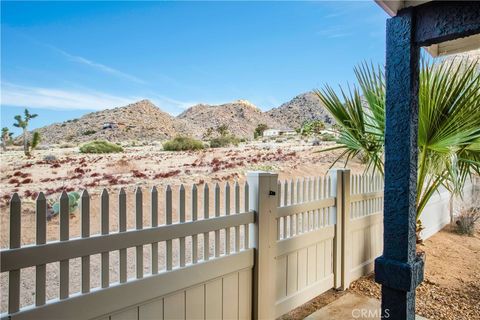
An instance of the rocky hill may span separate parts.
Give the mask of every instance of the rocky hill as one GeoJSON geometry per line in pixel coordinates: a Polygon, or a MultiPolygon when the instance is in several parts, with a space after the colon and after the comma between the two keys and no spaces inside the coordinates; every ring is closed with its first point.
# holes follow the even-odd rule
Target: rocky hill
{"type": "Polygon", "coordinates": [[[237,136],[245,138],[253,138],[253,133],[258,124],[265,124],[272,128],[277,128],[283,126],[283,124],[270,117],[251,103],[245,100],[238,100],[233,102],[219,105],[212,105],[200,104],[192,107],[180,114],[177,118],[183,120],[196,130],[196,137],[201,138],[209,128],[214,129],[222,125],[228,125],[229,131],[237,136]]]}
{"type": "Polygon", "coordinates": [[[322,103],[316,94],[312,92],[306,92],[295,97],[291,100],[283,104],[277,108],[272,109],[266,112],[273,120],[283,125],[294,129],[300,127],[306,121],[321,120],[327,124],[333,124],[334,120],[322,104],[322,103]]]}
{"type": "Polygon", "coordinates": [[[61,123],[57,123],[35,130],[41,133],[42,143],[51,144],[66,142],[80,142],[98,139],[103,139],[116,142],[118,141],[139,140],[163,140],[174,136],[178,133],[188,133],[188,129],[184,122],[162,111],[148,100],[142,100],[126,106],[89,113],[77,119],[71,120],[61,123]]]}
{"type": "Polygon", "coordinates": [[[230,132],[239,137],[248,139],[253,138],[253,133],[258,124],[265,124],[271,128],[298,128],[306,120],[320,119],[328,123],[333,122],[324,109],[319,100],[313,93],[309,92],[298,96],[277,108],[264,112],[251,103],[245,100],[239,100],[229,103],[218,105],[199,104],[191,107],[176,117],[164,112],[148,100],[143,100],[121,107],[89,113],[77,119],[69,120],[62,123],[57,123],[35,130],[41,134],[43,144],[58,144],[68,142],[76,143],[99,139],[103,139],[114,142],[129,141],[143,141],[164,140],[179,135],[187,135],[202,139],[209,129],[215,134],[215,129],[222,125],[227,125],[230,132]]]}

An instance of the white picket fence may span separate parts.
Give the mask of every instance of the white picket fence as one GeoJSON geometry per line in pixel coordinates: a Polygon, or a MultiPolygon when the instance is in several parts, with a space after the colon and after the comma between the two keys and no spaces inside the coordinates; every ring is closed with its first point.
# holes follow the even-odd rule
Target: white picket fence
{"type": "Polygon", "coordinates": [[[332,170],[327,176],[286,181],[279,181],[276,174],[261,172],[248,173],[246,184],[204,186],[198,191],[196,186],[174,188],[167,186],[163,191],[163,210],[159,210],[159,193],[155,187],[149,193],[151,225],[143,226],[144,196],[140,188],[135,191],[135,229],[127,229],[127,214],[126,193],[122,188],[118,195],[118,211],[110,210],[110,196],[105,189],[101,195],[101,234],[90,235],[90,197],[85,190],[80,199],[81,237],[69,239],[68,196],[64,192],[60,198],[59,241],[46,242],[46,199],[41,192],[36,201],[36,245],[21,246],[21,200],[15,193],[10,202],[10,247],[1,251],[1,273],[8,273],[8,309],[2,315],[2,319],[232,319],[274,319],[332,288],[346,289],[352,281],[373,270],[373,260],[382,252],[383,210],[383,179],[379,176],[351,175],[349,170],[332,170]],[[21,306],[21,269],[35,267],[35,305],[21,306]],[[46,264],[59,263],[59,284],[57,298],[46,299],[47,274],[46,264]],[[71,273],[69,268],[71,259],[81,259],[81,291],[74,293],[70,291],[71,273]],[[127,278],[127,251],[134,247],[136,276],[127,278]],[[118,252],[118,281],[112,281],[110,274],[110,256],[111,252],[118,252]],[[101,255],[99,275],[92,275],[91,255],[101,255]],[[151,248],[148,256],[149,274],[144,273],[144,246],[151,248]],[[118,230],[109,230],[110,221],[115,215],[118,220],[118,230]],[[92,277],[100,276],[100,287],[92,288],[92,277]],[[174,213],[172,199],[178,199],[178,206],[174,213]],[[161,269],[158,262],[160,258],[165,260],[165,268],[161,269]],[[159,214],[164,215],[165,224],[159,225],[159,214]]]}

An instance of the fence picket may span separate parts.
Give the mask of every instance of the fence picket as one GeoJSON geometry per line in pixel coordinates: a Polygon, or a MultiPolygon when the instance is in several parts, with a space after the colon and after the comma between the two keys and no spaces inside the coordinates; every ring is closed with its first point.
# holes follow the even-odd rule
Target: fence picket
{"type": "MultiPolygon", "coordinates": [[[[355,173],[355,175],[352,175],[352,182],[351,184],[352,194],[357,194],[358,192],[358,177],[355,173]]],[[[356,214],[357,208],[357,204],[356,202],[352,202],[351,205],[351,209],[350,218],[354,218],[356,214]]]]}
{"type": "MultiPolygon", "coordinates": [[[[363,175],[362,178],[362,194],[366,193],[367,188],[366,187],[366,183],[368,179],[369,178],[365,175],[363,175]]],[[[362,208],[361,215],[362,216],[364,215],[367,209],[366,202],[367,201],[363,201],[365,200],[361,201],[362,208]]]]}
{"type": "MultiPolygon", "coordinates": [[[[9,245],[10,249],[20,248],[21,244],[21,201],[17,193],[14,193],[10,201],[10,238],[9,245]]],[[[8,284],[9,288],[8,301],[8,313],[14,313],[18,311],[20,306],[20,270],[14,270],[9,272],[9,279],[8,284]]]]}
{"type": "MultiPolygon", "coordinates": [[[[109,195],[107,190],[103,189],[101,196],[101,235],[105,235],[109,233],[109,195]]],[[[105,288],[109,286],[109,252],[101,252],[101,288],[105,288]]]]}
{"type": "Polygon", "coordinates": [[[277,184],[277,207],[281,207],[282,205],[282,185],[281,181],[278,181],[277,184]]]}
{"type": "MultiPolygon", "coordinates": [[[[218,183],[215,184],[214,193],[214,199],[215,217],[219,217],[220,215],[220,187],[218,183]]],[[[215,257],[219,257],[220,255],[220,230],[216,230],[215,233],[214,245],[215,251],[215,257]]]]}
{"type": "MultiPolygon", "coordinates": [[[[244,187],[244,211],[247,212],[249,211],[249,186],[247,181],[246,180],[244,187]]],[[[250,226],[248,225],[244,225],[244,249],[248,249],[249,248],[249,244],[250,230],[249,231],[250,226]]]]}
{"type": "MultiPolygon", "coordinates": [[[[320,184],[320,176],[316,176],[314,180],[314,197],[313,201],[318,201],[319,199],[318,192],[320,184]]],[[[319,228],[318,220],[319,214],[320,209],[315,209],[313,213],[313,229],[315,230],[319,228]]]]}
{"type": "MultiPolygon", "coordinates": [[[[83,190],[80,201],[81,223],[81,237],[86,238],[90,237],[90,197],[87,190],[83,190]]],[[[90,291],[90,256],[83,256],[81,259],[81,292],[86,293],[90,291]]]]}
{"type": "MultiPolygon", "coordinates": [[[[185,189],[183,184],[182,183],[179,189],[179,217],[180,223],[184,223],[186,219],[185,214],[185,189]]],[[[185,253],[186,249],[185,244],[185,237],[181,237],[179,240],[180,246],[180,254],[179,258],[180,262],[180,267],[184,267],[186,263],[185,253]]]]}
{"type": "MultiPolygon", "coordinates": [[[[276,239],[278,240],[282,239],[281,234],[281,222],[283,218],[281,217],[275,219],[276,223],[276,239]]],[[[277,207],[280,207],[281,205],[282,187],[281,183],[279,180],[277,183],[277,207]]]]}
{"type": "MultiPolygon", "coordinates": [[[[155,186],[153,186],[151,190],[151,227],[157,227],[158,225],[158,192],[155,186]]],[[[153,274],[157,274],[158,272],[158,243],[156,242],[151,244],[151,273],[153,274]]]]}
{"type": "MultiPolygon", "coordinates": [[[[239,214],[240,212],[240,187],[238,181],[235,181],[234,188],[234,210],[235,214],[239,214]]],[[[240,226],[236,226],[235,229],[235,252],[239,252],[240,250],[240,226]]]]}
{"type": "MultiPolygon", "coordinates": [[[[198,197],[197,188],[195,184],[192,186],[191,197],[191,217],[192,221],[197,221],[198,217],[198,197]]],[[[193,264],[197,263],[198,259],[198,236],[199,235],[196,234],[192,235],[192,262],[193,264]]]]}
{"type": "MultiPolygon", "coordinates": [[[[224,194],[224,204],[225,216],[231,215],[230,214],[230,186],[228,182],[228,180],[225,185],[224,194]]],[[[230,228],[226,228],[225,231],[225,255],[229,255],[231,252],[231,247],[230,243],[231,241],[231,233],[230,228]]]]}
{"type": "MultiPolygon", "coordinates": [[[[60,197],[60,241],[68,241],[69,237],[69,198],[67,192],[63,191],[60,197]]],[[[60,260],[60,299],[64,299],[68,298],[69,294],[69,260],[60,260]]]]}
{"type": "MultiPolygon", "coordinates": [[[[294,198],[295,192],[294,187],[294,183],[292,179],[291,178],[289,182],[290,186],[290,199],[289,204],[292,205],[294,204],[294,198]]],[[[295,215],[291,215],[289,220],[290,222],[289,235],[291,238],[294,234],[294,227],[295,215]]]]}
{"type": "MultiPolygon", "coordinates": [[[[323,180],[323,197],[324,199],[330,196],[329,190],[330,180],[330,176],[325,176],[323,180]]],[[[327,226],[328,224],[328,220],[330,211],[329,208],[324,208],[323,211],[323,226],[327,226]]]]}
{"type": "MultiPolygon", "coordinates": [[[[309,181],[309,201],[313,201],[314,199],[313,187],[314,188],[313,178],[310,178],[309,181]]],[[[308,218],[307,221],[308,225],[308,229],[307,230],[309,231],[313,229],[313,211],[310,211],[306,214],[308,214],[308,218]]]]}
{"type": "MultiPolygon", "coordinates": [[[[172,223],[172,190],[170,186],[171,185],[167,185],[165,193],[165,214],[166,218],[165,220],[167,225],[171,225],[172,223]]],[[[166,243],[166,269],[168,270],[172,270],[172,240],[167,240],[166,243]]]]}
{"type": "MultiPolygon", "coordinates": [[[[302,202],[304,203],[308,202],[308,183],[307,178],[305,178],[303,179],[302,190],[302,202]]],[[[308,217],[308,212],[302,212],[302,233],[304,233],[307,231],[306,229],[308,225],[307,219],[308,217]]]]}
{"type": "MultiPolygon", "coordinates": [[[[47,212],[46,199],[43,192],[40,192],[36,200],[36,245],[41,245],[46,243],[46,216],[47,212]]],[[[38,306],[45,304],[46,299],[45,295],[46,291],[46,264],[36,266],[35,296],[35,305],[38,306]]]]}
{"type": "MultiPolygon", "coordinates": [[[[135,193],[135,212],[136,220],[135,218],[136,225],[136,229],[139,230],[143,229],[143,196],[141,188],[137,186],[135,193]]],[[[143,245],[136,246],[136,275],[137,279],[143,278],[143,247],[143,245]]]]}
{"type": "MultiPolygon", "coordinates": [[[[125,232],[127,224],[126,207],[126,194],[124,188],[121,188],[119,194],[118,198],[119,208],[118,214],[119,224],[119,232],[125,232]]],[[[119,275],[120,283],[125,283],[127,280],[127,248],[123,248],[119,250],[119,275]]]]}
{"type": "MultiPolygon", "coordinates": [[[[288,186],[289,188],[288,181],[289,180],[285,180],[283,184],[283,206],[287,206],[288,204],[288,195],[289,193],[288,186]]],[[[287,231],[288,221],[291,217],[284,217],[283,222],[283,233],[282,238],[284,238],[284,239],[288,237],[287,231]]]]}
{"type": "MultiPolygon", "coordinates": [[[[296,202],[294,203],[298,204],[301,203],[301,192],[300,187],[301,183],[299,178],[297,178],[296,183],[296,202]]],[[[295,229],[295,233],[296,235],[300,234],[300,214],[295,214],[295,225],[296,223],[295,229]]]]}
{"type": "MultiPolygon", "coordinates": [[[[203,197],[203,202],[204,206],[203,207],[204,219],[208,219],[209,217],[209,188],[207,183],[206,182],[204,186],[203,197]]],[[[209,260],[210,252],[210,247],[209,234],[210,233],[206,232],[203,235],[204,240],[203,251],[203,258],[204,262],[209,260]]]]}

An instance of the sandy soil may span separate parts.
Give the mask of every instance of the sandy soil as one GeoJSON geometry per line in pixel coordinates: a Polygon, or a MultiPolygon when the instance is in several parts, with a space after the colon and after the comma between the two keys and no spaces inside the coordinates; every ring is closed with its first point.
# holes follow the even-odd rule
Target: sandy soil
{"type": "MultiPolygon", "coordinates": [[[[321,153],[315,152],[332,144],[327,143],[323,145],[314,147],[302,141],[292,141],[282,143],[253,143],[230,148],[212,149],[196,152],[164,152],[155,146],[133,147],[120,154],[98,155],[81,155],[76,148],[65,149],[37,150],[32,159],[25,159],[20,150],[1,153],[0,209],[0,244],[2,248],[8,247],[9,229],[9,211],[8,202],[12,193],[17,192],[22,199],[22,245],[31,244],[35,241],[35,199],[38,191],[43,191],[50,203],[57,199],[62,191],[80,191],[86,188],[91,196],[91,234],[98,234],[100,230],[99,195],[105,187],[110,193],[110,232],[118,231],[117,204],[118,190],[123,186],[127,192],[127,228],[135,228],[135,214],[134,191],[136,187],[141,187],[143,191],[144,226],[150,226],[150,197],[149,190],[154,186],[159,187],[159,224],[164,223],[163,200],[164,187],[168,184],[173,185],[174,222],[177,221],[178,187],[182,183],[187,186],[187,221],[190,217],[189,210],[191,185],[196,184],[199,188],[198,198],[202,198],[204,184],[208,183],[212,194],[212,184],[219,182],[223,188],[226,181],[232,182],[236,180],[243,184],[246,170],[275,170],[281,179],[324,175],[339,153],[321,153]],[[44,161],[45,155],[52,155],[57,158],[53,161],[44,161]]],[[[25,306],[34,302],[35,272],[34,267],[22,270],[21,304],[25,306]]],[[[47,299],[58,297],[58,263],[47,264],[47,299]]],[[[70,263],[70,293],[80,292],[80,259],[73,259],[70,263]]],[[[47,241],[58,240],[59,230],[59,217],[53,217],[47,224],[47,241]]],[[[118,280],[118,253],[113,251],[110,255],[110,281],[114,282],[118,280]]],[[[70,217],[70,237],[77,237],[80,233],[80,218],[78,212],[70,217]]],[[[8,299],[6,292],[7,274],[2,274],[0,279],[1,289],[1,310],[5,312],[8,299]]],[[[128,249],[128,277],[135,277],[135,249],[128,249]]],[[[91,275],[100,275],[100,256],[92,256],[91,267],[91,275]]],[[[144,246],[144,274],[150,273],[150,246],[144,246]]],[[[159,263],[161,268],[165,267],[163,251],[163,244],[159,244],[159,263]]],[[[359,163],[352,162],[350,166],[353,172],[362,172],[363,169],[359,163]]],[[[100,282],[99,276],[92,276],[92,287],[98,287],[100,282]]],[[[203,238],[199,236],[199,252],[203,251],[203,238]]],[[[187,250],[187,261],[191,261],[190,250],[187,250]]],[[[178,264],[178,256],[174,254],[174,264],[178,264]]],[[[210,241],[210,251],[213,255],[213,243],[210,241]]],[[[190,238],[186,238],[188,249],[190,246],[190,238]]],[[[203,212],[199,212],[199,218],[203,218],[203,212]]],[[[213,210],[213,200],[211,203],[211,213],[213,210]]],[[[178,243],[174,243],[174,249],[178,247],[178,243]]]]}
{"type": "MultiPolygon", "coordinates": [[[[480,319],[480,230],[472,237],[458,235],[451,227],[447,227],[427,240],[419,249],[426,252],[425,281],[417,288],[416,313],[429,319],[463,320],[480,319]]],[[[380,286],[373,281],[373,274],[358,280],[350,285],[350,290],[363,295],[380,299],[380,286]]]]}

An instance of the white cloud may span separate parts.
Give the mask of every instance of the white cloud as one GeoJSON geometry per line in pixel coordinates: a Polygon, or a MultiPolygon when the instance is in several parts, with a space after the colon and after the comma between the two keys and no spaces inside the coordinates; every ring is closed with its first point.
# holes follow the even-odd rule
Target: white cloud
{"type": "Polygon", "coordinates": [[[136,96],[124,97],[86,89],[77,90],[28,86],[20,85],[2,81],[1,86],[0,104],[4,105],[20,107],[31,107],[53,109],[79,109],[100,110],[122,106],[144,99],[150,99],[153,103],[164,111],[176,114],[200,102],[192,101],[182,101],[162,95],[154,94],[149,94],[145,97],[136,96]]]}
{"type": "MultiPolygon", "coordinates": [[[[173,108],[183,110],[187,109],[192,106],[197,104],[204,103],[205,105],[205,102],[188,101],[182,101],[161,95],[153,94],[155,95],[151,95],[151,100],[158,106],[162,109],[166,109],[173,108]]],[[[176,112],[171,112],[174,113],[176,112]]]]}
{"type": "Polygon", "coordinates": [[[344,26],[339,25],[335,26],[336,25],[329,27],[328,27],[321,30],[317,32],[317,34],[323,37],[331,39],[336,38],[340,38],[349,36],[353,33],[344,26]]]}
{"type": "Polygon", "coordinates": [[[145,81],[134,76],[123,72],[113,68],[100,63],[95,62],[80,56],[73,55],[67,52],[53,46],[46,45],[55,51],[61,54],[67,58],[71,61],[86,65],[96,69],[103,72],[128,80],[145,85],[145,81]]]}
{"type": "Polygon", "coordinates": [[[6,82],[1,82],[1,104],[5,105],[23,107],[33,107],[55,109],[85,109],[98,110],[126,105],[140,99],[137,97],[120,97],[96,91],[87,90],[85,91],[79,91],[64,89],[37,87],[19,85],[6,82]]]}

